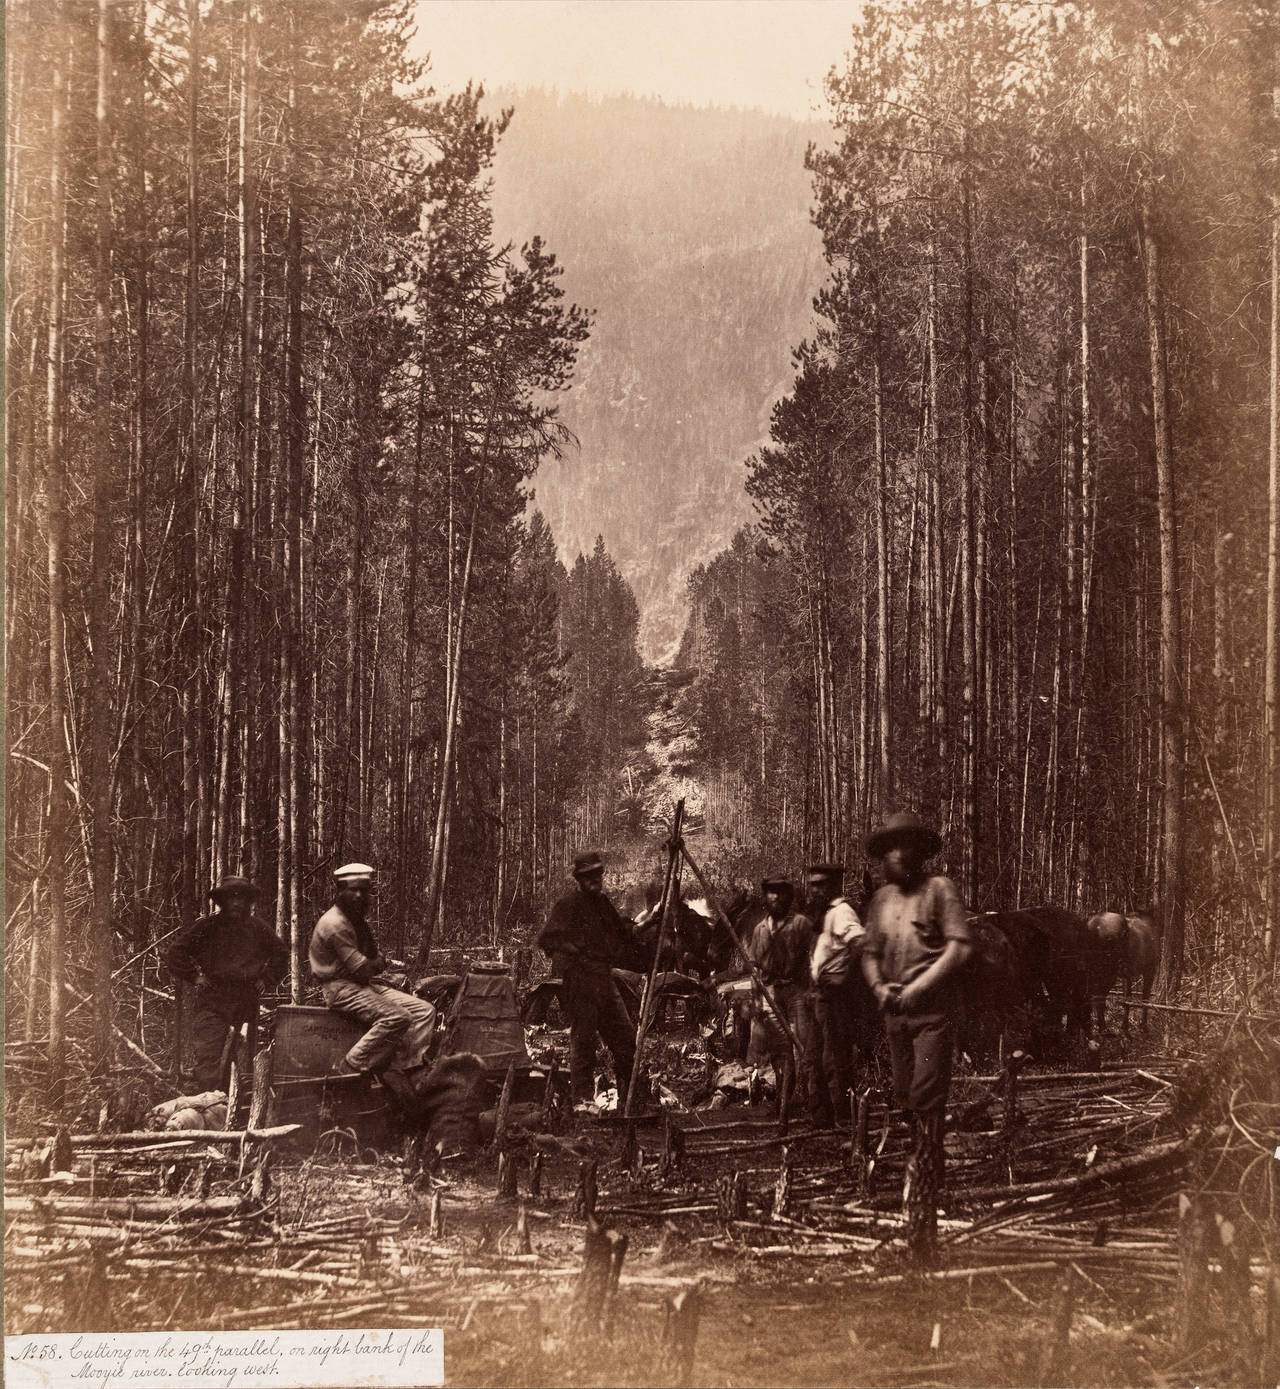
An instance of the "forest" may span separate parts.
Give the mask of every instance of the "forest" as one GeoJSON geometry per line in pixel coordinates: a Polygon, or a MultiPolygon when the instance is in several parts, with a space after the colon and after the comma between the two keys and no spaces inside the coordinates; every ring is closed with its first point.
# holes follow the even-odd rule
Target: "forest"
{"type": "Polygon", "coordinates": [[[485,115],[482,88],[435,95],[407,54],[412,6],[33,3],[8,11],[6,630],[8,683],[6,1000],[11,1029],[46,1050],[54,1105],[65,1077],[108,1066],[119,1037],[145,1045],[146,1017],[126,1018],[122,990],[138,1003],[173,933],[206,910],[207,890],[226,872],[246,873],[267,888],[277,932],[291,942],[293,999],[304,989],[306,941],[333,865],[371,855],[382,871],[381,924],[394,949],[425,959],[435,938],[490,940],[538,906],[569,856],[614,814],[605,794],[622,740],[635,735],[627,690],[638,664],[636,600],[601,544],[566,571],[543,519],[526,506],[538,463],[574,443],[558,412],[592,315],[564,298],[555,254],[535,236],[516,248],[494,238],[492,160],[511,111],[485,115]]]}
{"type": "Polygon", "coordinates": [[[1047,901],[1086,912],[1159,905],[1167,932],[1161,986],[1176,993],[1186,971],[1242,1000],[1272,988],[1280,881],[1277,414],[1277,30],[1271,7],[1247,4],[1007,6],[901,2],[869,7],[827,83],[836,141],[808,155],[828,272],[811,333],[796,346],[794,382],[774,409],[770,442],[745,462],[758,519],[689,578],[691,614],[676,663],[692,676],[684,695],[717,828],[743,866],[835,856],[861,872],[864,839],[887,805],[917,806],[944,831],[950,868],[974,909],[1047,901]]]}
{"type": "Polygon", "coordinates": [[[14,1338],[107,1336],[126,1329],[195,1337],[224,1332],[415,1333],[459,1384],[1275,1384],[1280,1376],[1280,1007],[1280,15],[1264,0],[866,0],[826,76],[827,124],[652,101],[433,88],[412,0],[11,0],[6,12],[6,1331],[14,1338]]]}

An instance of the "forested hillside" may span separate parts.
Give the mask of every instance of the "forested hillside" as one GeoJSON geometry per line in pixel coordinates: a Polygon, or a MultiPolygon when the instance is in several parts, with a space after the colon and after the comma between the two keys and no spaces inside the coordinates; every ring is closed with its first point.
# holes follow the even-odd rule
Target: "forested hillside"
{"type": "Polygon", "coordinates": [[[685,615],[684,579],[693,565],[715,553],[750,512],[742,487],[742,457],[767,436],[770,407],[787,386],[791,346],[805,332],[821,273],[820,240],[808,217],[812,185],[803,165],[806,145],[825,129],[751,111],[696,109],[625,96],[595,100],[536,91],[494,93],[493,106],[512,105],[516,113],[495,162],[494,215],[498,235],[519,243],[540,230],[563,258],[568,295],[599,311],[561,417],[582,444],[539,472],[536,498],[567,558],[589,549],[598,531],[635,591],[641,614],[641,646],[649,660],[674,649],[685,615]]]}
{"type": "Polygon", "coordinates": [[[770,441],[747,464],[759,522],[690,579],[692,612],[680,652],[703,781],[728,787],[715,828],[740,843],[743,861],[799,864],[806,854],[842,857],[859,870],[868,826],[894,805],[918,806],[946,831],[949,862],[975,908],[1046,900],[1089,911],[1159,901],[1167,930],[1163,982],[1175,988],[1184,967],[1226,962],[1231,989],[1266,977],[1280,908],[1277,603],[1280,598],[1280,484],[1277,477],[1277,21],[1270,6],[1088,4],[1071,11],[895,1],[869,12],[829,87],[838,141],[811,161],[828,273],[816,326],[799,347],[792,387],[773,412],[770,441]]]}

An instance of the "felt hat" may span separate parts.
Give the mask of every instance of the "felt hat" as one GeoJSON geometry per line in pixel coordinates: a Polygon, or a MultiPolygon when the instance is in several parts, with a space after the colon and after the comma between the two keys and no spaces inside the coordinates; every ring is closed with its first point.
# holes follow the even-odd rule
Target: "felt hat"
{"type": "Polygon", "coordinates": [[[372,866],[358,862],[351,862],[333,871],[333,877],[339,887],[351,887],[371,885],[374,876],[375,870],[372,866]]]}
{"type": "Polygon", "coordinates": [[[259,896],[259,890],[253,882],[245,877],[237,875],[226,875],[210,892],[210,897],[217,902],[221,902],[228,896],[239,894],[252,897],[259,896]]]}
{"type": "Polygon", "coordinates": [[[604,863],[598,851],[589,851],[580,854],[575,857],[573,865],[573,874],[576,878],[603,871],[604,863]]]}
{"type": "Polygon", "coordinates": [[[873,857],[880,857],[896,846],[902,844],[915,844],[928,857],[939,852],[942,843],[940,835],[934,830],[926,826],[914,812],[897,812],[888,816],[880,828],[868,840],[868,853],[873,857]]]}
{"type": "Polygon", "coordinates": [[[844,865],[828,862],[821,862],[808,865],[807,871],[808,877],[819,877],[825,879],[843,880],[844,872],[844,865]]]}
{"type": "Polygon", "coordinates": [[[794,892],[793,884],[789,878],[779,875],[764,877],[761,882],[761,890],[766,893],[772,890],[794,892]]]}

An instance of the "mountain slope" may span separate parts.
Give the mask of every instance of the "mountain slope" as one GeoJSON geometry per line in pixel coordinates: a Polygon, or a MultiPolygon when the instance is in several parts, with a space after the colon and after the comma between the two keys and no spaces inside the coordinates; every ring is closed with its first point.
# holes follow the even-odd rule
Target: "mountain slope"
{"type": "Polygon", "coordinates": [[[536,480],[537,499],[569,563],[600,534],[634,590],[641,612],[641,648],[648,660],[671,654],[684,624],[684,575],[723,548],[751,510],[743,489],[743,460],[767,435],[770,407],[790,383],[790,349],[807,331],[811,299],[823,277],[819,240],[808,219],[809,180],[802,163],[807,142],[822,138],[826,128],[757,112],[679,107],[631,97],[594,99],[537,92],[495,92],[493,103],[516,108],[495,169],[494,209],[499,236],[519,242],[541,234],[565,267],[564,286],[570,297],[598,314],[562,412],[581,448],[543,466],[536,480]]]}

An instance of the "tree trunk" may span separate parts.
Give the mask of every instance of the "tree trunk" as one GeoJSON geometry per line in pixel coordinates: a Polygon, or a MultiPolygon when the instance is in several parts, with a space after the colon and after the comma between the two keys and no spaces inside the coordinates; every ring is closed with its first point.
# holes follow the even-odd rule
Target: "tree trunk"
{"type": "Polygon", "coordinates": [[[92,666],[91,687],[88,693],[91,734],[89,778],[92,828],[92,861],[91,956],[93,967],[94,1052],[101,1065],[110,1065],[113,1018],[111,980],[113,921],[112,785],[111,758],[114,730],[111,643],[111,586],[117,499],[115,458],[112,443],[112,360],[111,285],[113,246],[112,223],[112,146],[110,100],[112,62],[110,0],[98,0],[96,35],[97,71],[95,123],[96,141],[96,226],[94,280],[94,442],[92,561],[87,599],[92,666]]]}
{"type": "Polygon", "coordinates": [[[1178,582],[1178,558],[1175,471],[1170,410],[1159,238],[1153,223],[1150,190],[1143,186],[1139,228],[1144,259],[1147,321],[1151,371],[1160,543],[1161,614],[1161,768],[1163,784],[1161,854],[1164,939],[1158,982],[1159,997],[1167,1001],[1176,993],[1182,978],[1185,921],[1183,816],[1185,775],[1185,729],[1182,687],[1182,629],[1178,582]]]}
{"type": "Polygon", "coordinates": [[[1265,654],[1264,805],[1263,861],[1265,866],[1266,910],[1264,933],[1265,956],[1274,973],[1277,957],[1277,934],[1280,929],[1280,199],[1273,199],[1271,211],[1270,280],[1271,299],[1270,326],[1268,540],[1265,654]]]}

